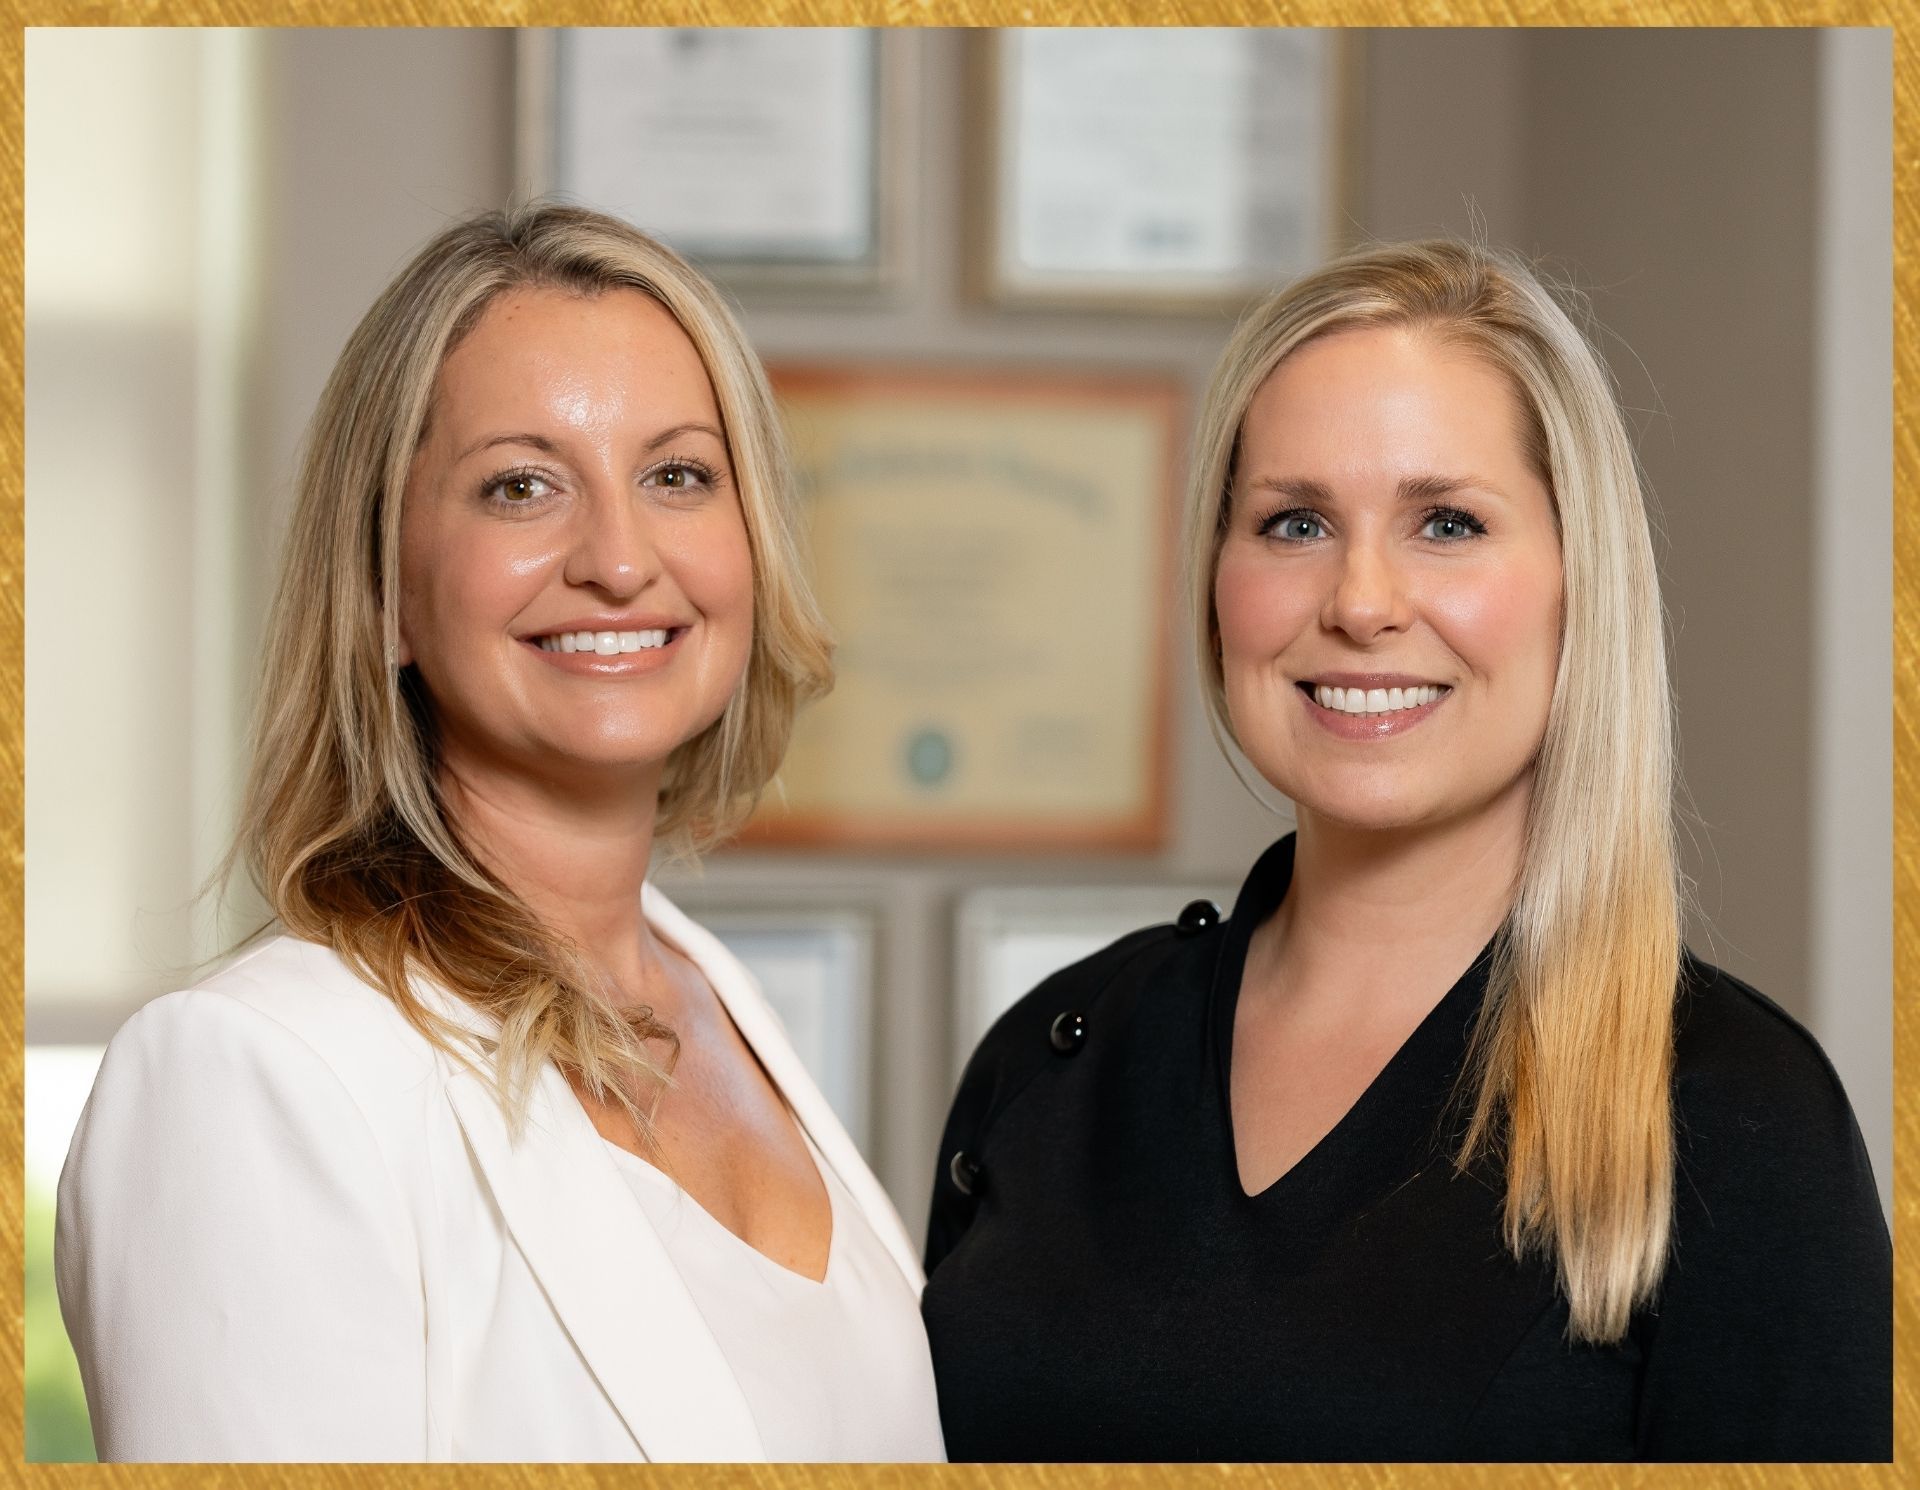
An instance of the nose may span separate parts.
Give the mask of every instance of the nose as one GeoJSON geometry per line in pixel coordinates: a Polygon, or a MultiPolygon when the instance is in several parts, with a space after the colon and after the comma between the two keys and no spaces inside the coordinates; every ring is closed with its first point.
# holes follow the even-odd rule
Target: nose
{"type": "Polygon", "coordinates": [[[1391,554],[1379,542],[1353,542],[1344,550],[1334,584],[1321,611],[1322,626],[1345,633],[1358,642],[1368,643],[1382,634],[1405,629],[1411,624],[1411,602],[1402,572],[1391,554]]]}
{"type": "Polygon", "coordinates": [[[568,584],[599,591],[622,600],[638,593],[660,572],[660,560],[644,503],[624,489],[597,490],[576,506],[563,573],[568,584]]]}

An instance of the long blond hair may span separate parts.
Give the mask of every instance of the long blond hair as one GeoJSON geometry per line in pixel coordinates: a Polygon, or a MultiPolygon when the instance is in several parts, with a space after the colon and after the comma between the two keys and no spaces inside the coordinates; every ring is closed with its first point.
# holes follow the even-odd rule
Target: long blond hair
{"type": "Polygon", "coordinates": [[[641,1094],[664,1078],[672,1062],[654,1058],[646,1043],[674,1038],[647,1010],[621,1010],[579,951],[548,928],[470,851],[440,800],[432,709],[414,670],[396,667],[402,499],[441,364],[499,294],[529,285],[589,296],[624,287],[648,294],[671,314],[697,349],[715,392],[753,559],[754,634],[744,677],[717,722],[673,752],[663,777],[655,840],[666,853],[697,853],[743,821],[783,756],[797,706],[829,687],[831,647],[800,561],[791,475],[778,414],[765,376],[718,291],[677,255],[624,223],[583,209],[548,205],[466,219],[431,240],[379,297],[349,339],[323,392],[311,426],[270,620],[238,840],[228,866],[244,861],[285,931],[331,947],[437,1045],[490,1063],[505,1110],[518,1121],[531,1080],[549,1060],[648,1130],[641,1094]],[[416,994],[413,977],[423,975],[499,1021],[498,1041],[480,1045],[416,994]]]}
{"type": "Polygon", "coordinates": [[[1250,313],[1236,330],[1214,374],[1196,435],[1186,526],[1187,579],[1207,707],[1216,736],[1231,739],[1214,610],[1214,574],[1229,519],[1241,422],[1258,389],[1289,354],[1331,332],[1363,327],[1408,326],[1480,357],[1510,380],[1524,409],[1526,454],[1551,493],[1560,540],[1565,610],[1548,725],[1535,766],[1517,894],[1499,935],[1461,1092],[1469,1118],[1456,1160],[1463,1168],[1488,1155],[1505,1160],[1505,1239],[1517,1256],[1536,1251],[1554,1260],[1576,1339],[1618,1341],[1634,1306],[1652,1296],[1666,1266],[1674,1173],[1671,1095],[1673,1008],[1680,963],[1680,888],[1673,821],[1673,720],[1650,522],[1636,463],[1607,373],[1575,323],[1522,263],[1477,245],[1434,241],[1361,248],[1294,282],[1250,313]]]}

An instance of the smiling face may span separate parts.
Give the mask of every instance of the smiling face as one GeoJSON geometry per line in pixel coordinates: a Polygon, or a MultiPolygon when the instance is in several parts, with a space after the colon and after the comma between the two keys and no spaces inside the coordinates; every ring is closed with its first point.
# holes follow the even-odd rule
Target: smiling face
{"type": "Polygon", "coordinates": [[[1544,736],[1558,657],[1563,571],[1549,491],[1526,454],[1521,405],[1505,376],[1471,354],[1408,328],[1366,328],[1325,335],[1288,356],[1261,387],[1245,415],[1214,591],[1226,702],[1235,737],[1252,764],[1304,814],[1372,830],[1431,826],[1525,800],[1535,756],[1544,736]]]}
{"type": "Polygon", "coordinates": [[[447,358],[436,382],[427,430],[413,462],[404,500],[400,554],[400,661],[418,667],[439,729],[443,766],[470,782],[484,776],[578,782],[583,771],[634,771],[656,783],[667,756],[718,719],[744,673],[753,637],[753,571],[748,538],[712,387],[693,343],[662,305],[639,291],[619,288],[592,297],[525,287],[499,296],[447,358]]]}

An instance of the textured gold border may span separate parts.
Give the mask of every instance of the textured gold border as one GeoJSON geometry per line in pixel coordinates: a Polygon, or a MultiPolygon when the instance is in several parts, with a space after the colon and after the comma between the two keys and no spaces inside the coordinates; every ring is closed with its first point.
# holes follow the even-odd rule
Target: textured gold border
{"type": "MultiPolygon", "coordinates": [[[[918,4],[908,0],[711,0],[653,5],[626,0],[486,4],[471,0],[305,0],[91,4],[6,0],[0,84],[11,101],[0,129],[0,173],[6,185],[0,235],[7,312],[0,326],[0,622],[0,889],[6,902],[0,937],[7,975],[0,1099],[0,1301],[9,1327],[0,1333],[0,1474],[31,1484],[111,1483],[148,1490],[177,1486],[540,1486],[560,1490],[629,1483],[635,1472],[691,1490],[760,1486],[797,1490],[919,1485],[1013,1485],[1035,1490],[1157,1485],[1198,1480],[1247,1487],[1285,1482],[1317,1487],[1506,1486],[1608,1482],[1637,1486],[1896,1485],[1920,1463],[1916,1445],[1920,1205],[1913,1162],[1920,1091],[1895,1084],[1896,1458],[1894,1467],[1629,1466],[1616,1468],[1361,1466],[1156,1466],[968,1468],[731,1467],[628,1470],[577,1467],[411,1468],[365,1466],[196,1469],[24,1465],[22,1458],[22,1210],[24,501],[23,352],[24,25],[129,24],[739,24],[1071,24],[1884,25],[1894,29],[1895,163],[1894,885],[1896,990],[1906,992],[1920,968],[1920,848],[1914,833],[1920,798],[1915,776],[1920,680],[1920,536],[1913,507],[1920,466],[1920,417],[1915,408],[1920,183],[1914,122],[1920,87],[1914,52],[1916,13],[1896,3],[1770,3],[1766,0],[1674,0],[1650,5],[1620,0],[1363,0],[1280,4],[1238,0],[963,0],[918,4]]],[[[1920,1027],[1910,995],[1894,1003],[1895,1068],[1912,1072],[1920,1027]]]]}

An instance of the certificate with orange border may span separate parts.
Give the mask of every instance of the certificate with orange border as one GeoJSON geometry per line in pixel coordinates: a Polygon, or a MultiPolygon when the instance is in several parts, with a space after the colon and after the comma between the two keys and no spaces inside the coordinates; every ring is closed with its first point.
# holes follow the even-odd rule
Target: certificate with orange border
{"type": "Polygon", "coordinates": [[[789,367],[774,373],[797,459],[819,595],[838,644],[834,692],[801,714],[783,770],[747,837],[761,843],[978,850],[1152,849],[1161,842],[1164,820],[1166,647],[1173,625],[1169,554],[1182,399],[1172,378],[789,367]]]}

